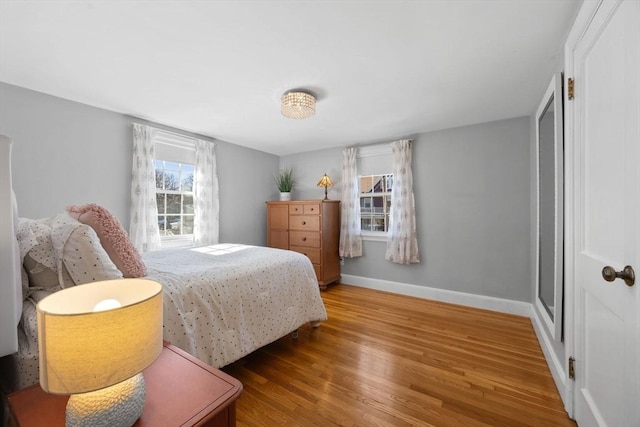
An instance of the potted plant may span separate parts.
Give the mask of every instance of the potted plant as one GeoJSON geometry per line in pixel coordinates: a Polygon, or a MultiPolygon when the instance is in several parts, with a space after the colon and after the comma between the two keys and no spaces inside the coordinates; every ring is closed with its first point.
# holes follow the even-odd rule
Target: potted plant
{"type": "Polygon", "coordinates": [[[280,200],[285,201],[291,200],[291,192],[294,186],[293,171],[291,167],[287,167],[279,170],[278,174],[274,176],[274,180],[280,193],[280,200]]]}

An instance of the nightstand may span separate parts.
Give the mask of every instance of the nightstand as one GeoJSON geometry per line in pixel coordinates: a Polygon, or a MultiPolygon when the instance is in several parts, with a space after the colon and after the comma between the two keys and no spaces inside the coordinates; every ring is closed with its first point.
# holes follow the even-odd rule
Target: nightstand
{"type": "MultiPolygon", "coordinates": [[[[165,342],[163,351],[156,361],[143,372],[147,390],[147,395],[143,413],[134,426],[172,427],[179,426],[231,427],[236,425],[235,401],[242,391],[242,384],[234,378],[195,358],[177,347],[165,342]]],[[[17,427],[43,426],[56,427],[65,425],[65,410],[68,396],[56,395],[45,393],[38,384],[10,394],[8,399],[12,417],[17,427]]]]}

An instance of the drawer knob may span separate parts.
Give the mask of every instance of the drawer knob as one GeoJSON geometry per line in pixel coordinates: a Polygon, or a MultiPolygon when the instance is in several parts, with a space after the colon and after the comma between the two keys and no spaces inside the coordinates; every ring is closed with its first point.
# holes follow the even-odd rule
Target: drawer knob
{"type": "Polygon", "coordinates": [[[302,239],[303,242],[307,240],[306,236],[305,238],[304,236],[302,239]]]}
{"type": "Polygon", "coordinates": [[[302,221],[302,225],[306,225],[306,221],[302,221]]]}

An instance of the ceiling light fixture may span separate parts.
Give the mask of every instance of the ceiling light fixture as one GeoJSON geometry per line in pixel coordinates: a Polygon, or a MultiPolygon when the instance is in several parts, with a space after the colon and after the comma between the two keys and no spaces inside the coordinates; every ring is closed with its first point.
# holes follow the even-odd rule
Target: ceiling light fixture
{"type": "Polygon", "coordinates": [[[281,100],[281,112],[283,116],[294,119],[304,119],[313,116],[315,113],[315,106],[316,100],[314,96],[308,93],[300,91],[290,91],[283,94],[281,100]]]}

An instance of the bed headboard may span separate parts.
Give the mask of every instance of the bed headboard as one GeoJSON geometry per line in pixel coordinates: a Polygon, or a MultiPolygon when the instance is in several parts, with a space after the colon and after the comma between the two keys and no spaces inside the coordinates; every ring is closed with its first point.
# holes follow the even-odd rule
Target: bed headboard
{"type": "Polygon", "coordinates": [[[21,272],[19,250],[16,237],[17,217],[17,208],[12,190],[11,161],[12,140],[0,134],[0,357],[18,351],[17,326],[22,310],[21,272]]]}

